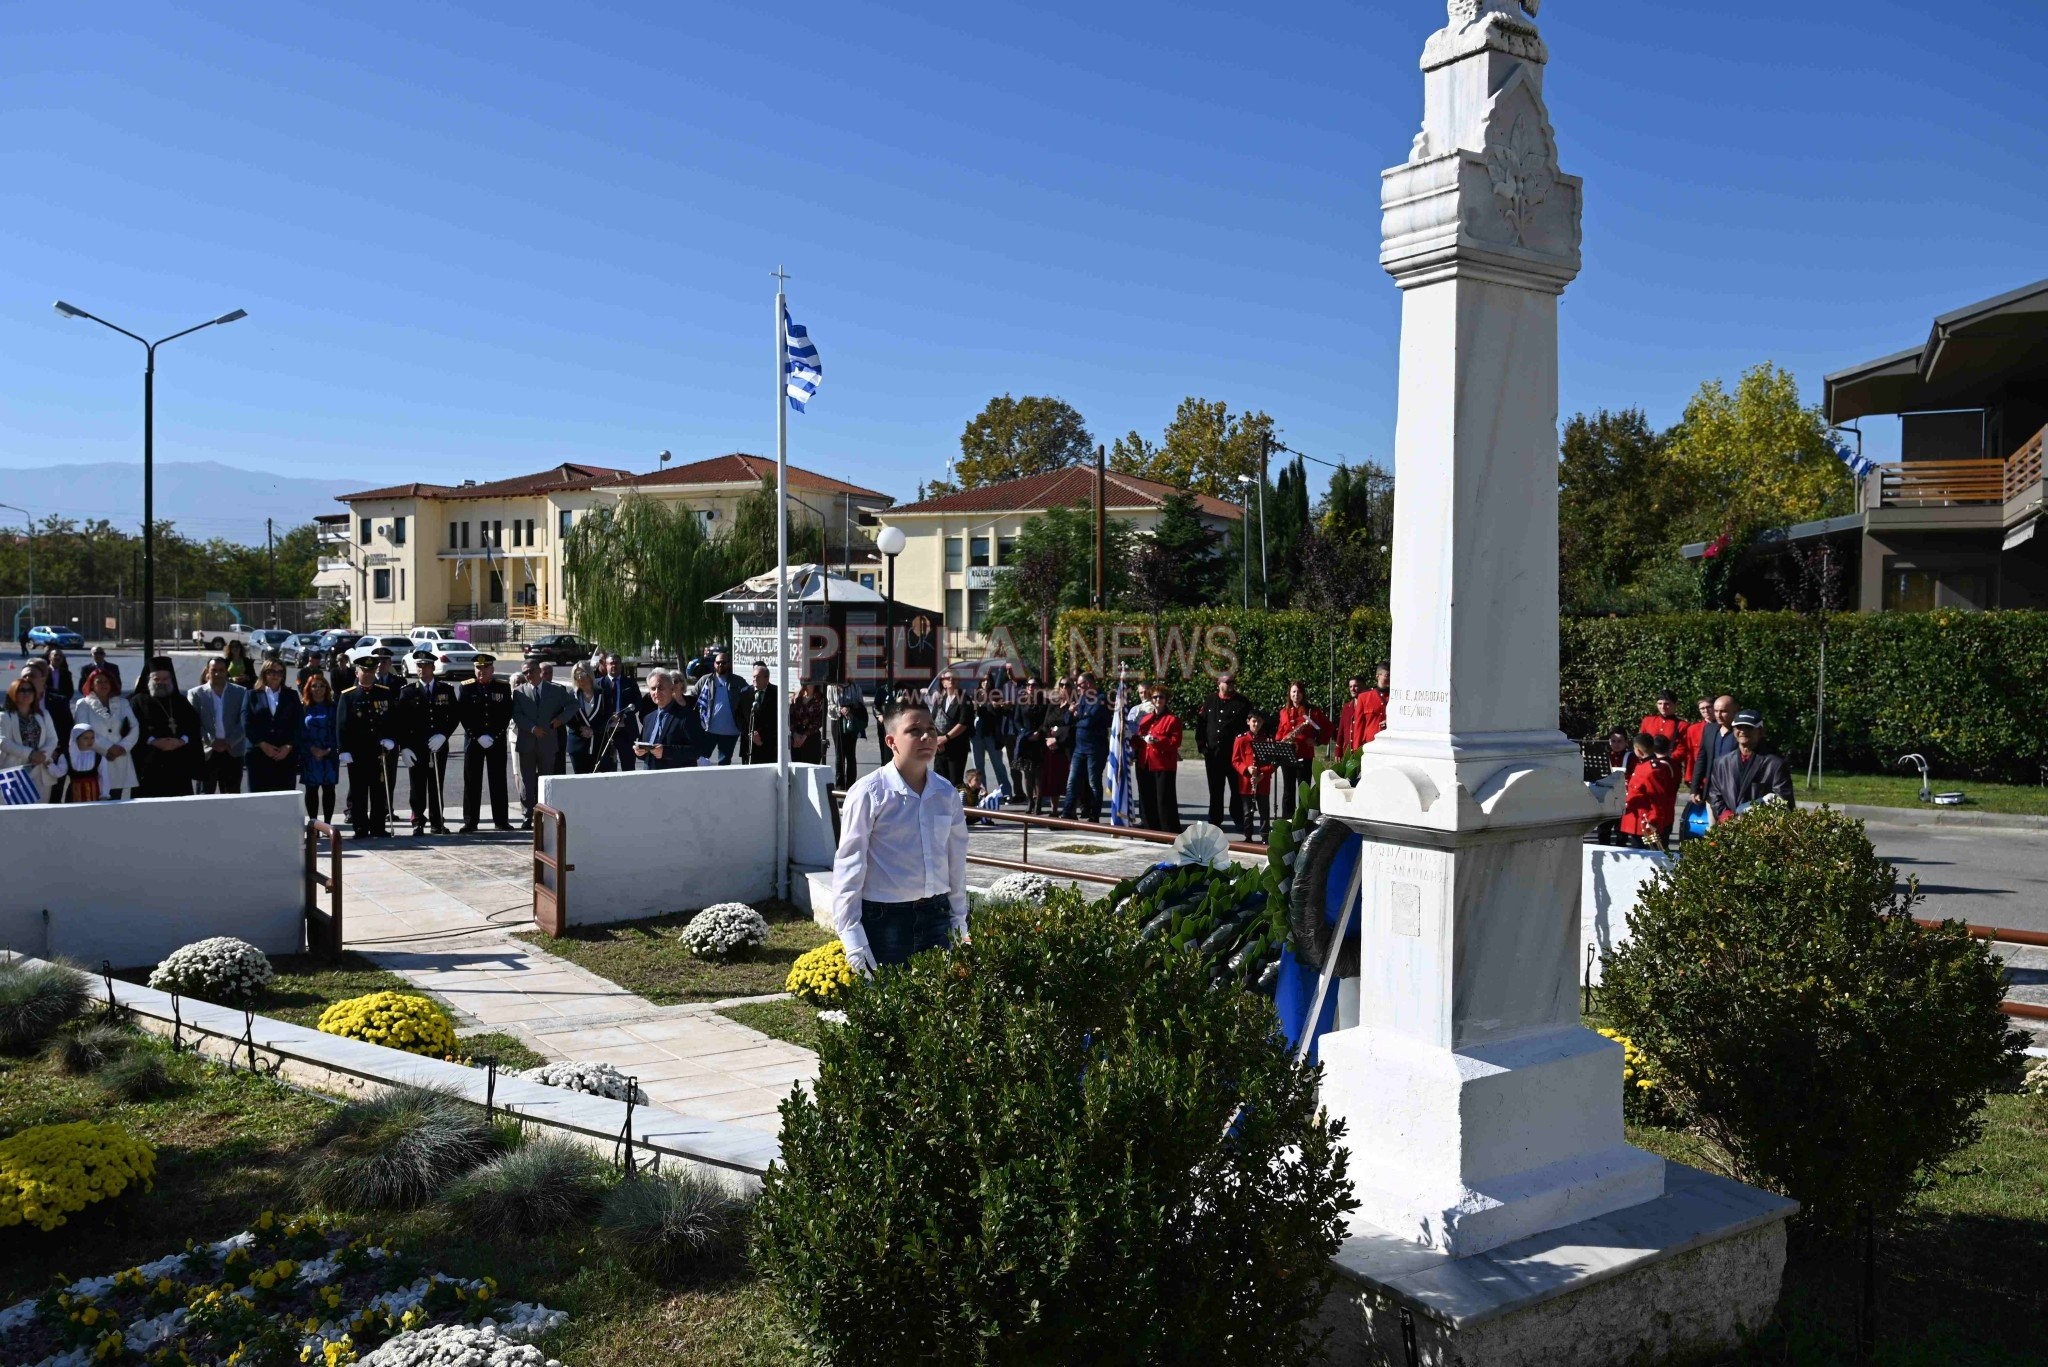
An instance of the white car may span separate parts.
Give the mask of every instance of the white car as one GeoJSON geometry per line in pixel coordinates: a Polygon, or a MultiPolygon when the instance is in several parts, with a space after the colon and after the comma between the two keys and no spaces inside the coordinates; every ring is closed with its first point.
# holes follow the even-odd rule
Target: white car
{"type": "Polygon", "coordinates": [[[448,639],[437,642],[421,642],[417,649],[431,652],[435,657],[438,677],[454,681],[469,679],[474,676],[475,658],[478,653],[477,647],[467,641],[448,639]]]}
{"type": "Polygon", "coordinates": [[[410,639],[417,645],[436,647],[445,643],[458,641],[454,632],[451,628],[417,627],[410,632],[410,639]]]}
{"type": "Polygon", "coordinates": [[[351,667],[362,660],[372,658],[376,650],[381,648],[390,650],[397,668],[402,671],[415,647],[414,641],[408,636],[385,635],[381,636],[363,636],[346,654],[351,667]]]}

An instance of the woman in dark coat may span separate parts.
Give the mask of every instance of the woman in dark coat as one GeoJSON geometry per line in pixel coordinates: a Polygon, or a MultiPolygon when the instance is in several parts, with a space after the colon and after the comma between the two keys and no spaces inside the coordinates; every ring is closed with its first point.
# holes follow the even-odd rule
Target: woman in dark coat
{"type": "Polygon", "coordinates": [[[1045,803],[1049,814],[1056,814],[1064,796],[1068,771],[1072,760],[1071,748],[1073,717],[1070,692],[1066,684],[1060,683],[1053,691],[1046,704],[1042,730],[1043,746],[1039,767],[1038,793],[1034,796],[1028,809],[1030,814],[1038,814],[1040,800],[1045,803]]]}

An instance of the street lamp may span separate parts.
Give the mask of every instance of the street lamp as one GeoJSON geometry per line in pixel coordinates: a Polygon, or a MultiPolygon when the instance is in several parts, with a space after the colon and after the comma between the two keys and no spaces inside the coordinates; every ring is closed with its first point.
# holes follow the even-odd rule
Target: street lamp
{"type": "Polygon", "coordinates": [[[1240,524],[1240,537],[1244,552],[1242,558],[1243,572],[1242,607],[1249,609],[1249,577],[1250,555],[1249,525],[1251,516],[1251,487],[1254,481],[1250,475],[1240,475],[1233,478],[1241,488],[1241,506],[1243,514],[1240,524]]]}
{"type": "Polygon", "coordinates": [[[893,672],[896,641],[894,634],[894,596],[896,556],[906,548],[907,536],[899,526],[884,526],[876,537],[877,548],[885,556],[887,563],[886,583],[885,636],[885,665],[888,702],[894,702],[894,676],[893,672]]]}
{"type": "Polygon", "coordinates": [[[156,349],[160,346],[208,327],[230,323],[247,317],[246,310],[237,309],[153,342],[59,299],[54,305],[55,311],[67,318],[94,321],[145,346],[146,352],[144,395],[144,474],[143,635],[142,639],[144,670],[154,654],[154,568],[153,467],[153,395],[156,349]]]}

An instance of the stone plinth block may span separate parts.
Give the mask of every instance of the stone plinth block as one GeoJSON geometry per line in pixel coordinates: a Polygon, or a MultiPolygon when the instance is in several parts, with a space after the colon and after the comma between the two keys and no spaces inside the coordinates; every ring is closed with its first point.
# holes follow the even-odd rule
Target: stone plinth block
{"type": "Polygon", "coordinates": [[[1340,1282],[1323,1307],[1322,1324],[1332,1331],[1327,1361],[1337,1367],[1618,1367],[1689,1351],[1730,1348],[1764,1326],[1778,1298],[1785,1259],[1785,1221],[1797,1204],[1682,1165],[1669,1164],[1665,1194],[1653,1201],[1528,1237],[1480,1254],[1455,1258],[1358,1224],[1335,1260],[1340,1282]]]}

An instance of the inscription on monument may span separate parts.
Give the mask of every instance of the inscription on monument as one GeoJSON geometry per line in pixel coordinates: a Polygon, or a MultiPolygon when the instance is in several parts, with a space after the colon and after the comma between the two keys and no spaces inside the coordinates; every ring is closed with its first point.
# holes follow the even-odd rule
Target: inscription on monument
{"type": "Polygon", "coordinates": [[[1437,718],[1439,707],[1448,702],[1448,692],[1444,690],[1401,688],[1392,688],[1390,693],[1395,715],[1410,719],[1433,720],[1437,718]]]}

